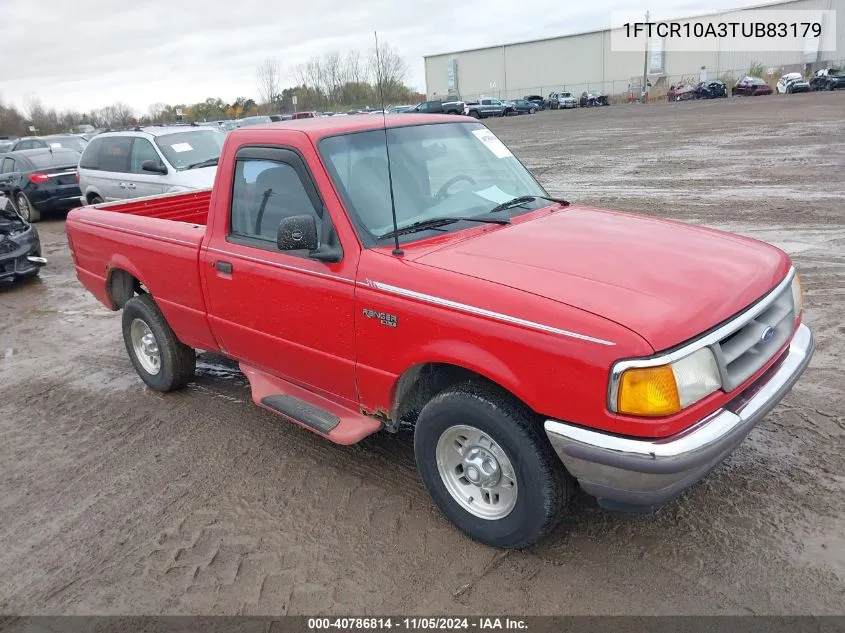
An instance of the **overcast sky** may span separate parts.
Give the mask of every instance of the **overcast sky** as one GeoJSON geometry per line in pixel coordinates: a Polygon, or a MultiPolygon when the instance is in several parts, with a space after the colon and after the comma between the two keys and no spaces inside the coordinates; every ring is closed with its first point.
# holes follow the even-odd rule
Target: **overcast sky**
{"type": "MultiPolygon", "coordinates": [[[[398,49],[409,65],[408,83],[422,92],[425,88],[423,55],[558,35],[610,26],[610,11],[637,9],[636,3],[619,0],[437,0],[0,0],[3,28],[0,37],[0,98],[22,107],[32,95],[50,107],[88,110],[122,100],[142,114],[152,102],[190,103],[218,96],[229,102],[240,96],[256,96],[255,69],[268,56],[280,62],[283,87],[294,83],[290,69],[314,55],[356,48],[365,51],[373,46],[373,30],[378,30],[380,40],[398,49]]],[[[703,10],[748,6],[748,0],[649,0],[643,10],[677,9],[679,16],[703,10]]]]}

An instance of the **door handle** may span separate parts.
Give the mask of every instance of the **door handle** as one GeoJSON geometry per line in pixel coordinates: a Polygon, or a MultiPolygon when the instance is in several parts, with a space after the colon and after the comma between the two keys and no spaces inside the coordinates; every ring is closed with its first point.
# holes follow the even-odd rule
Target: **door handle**
{"type": "Polygon", "coordinates": [[[231,275],[233,271],[233,266],[230,262],[216,261],[216,268],[219,273],[220,272],[231,275]]]}
{"type": "Polygon", "coordinates": [[[136,187],[135,183],[127,183],[127,187],[130,189],[136,189],[136,187]]]}
{"type": "Polygon", "coordinates": [[[127,185],[126,184],[125,182],[119,182],[118,185],[120,188],[124,188],[125,189],[127,185]]]}

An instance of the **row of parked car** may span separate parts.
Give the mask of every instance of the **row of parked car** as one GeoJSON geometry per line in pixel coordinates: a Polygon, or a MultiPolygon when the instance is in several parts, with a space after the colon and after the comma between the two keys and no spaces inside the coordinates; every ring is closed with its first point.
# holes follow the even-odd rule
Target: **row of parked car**
{"type": "MultiPolygon", "coordinates": [[[[837,69],[822,69],[815,72],[808,82],[802,73],[794,72],[785,74],[779,78],[774,89],[762,78],[747,76],[738,81],[730,90],[731,96],[756,96],[769,95],[776,91],[780,94],[789,94],[814,91],[845,89],[845,71],[837,69]]],[[[677,86],[671,86],[667,94],[667,100],[672,101],[728,97],[728,86],[720,79],[701,82],[694,86],[689,84],[677,86]]]]}
{"type": "Polygon", "coordinates": [[[67,147],[58,145],[52,137],[31,137],[17,140],[11,150],[0,155],[0,191],[27,222],[37,222],[44,213],[61,212],[85,204],[94,204],[157,194],[181,192],[211,187],[225,134],[218,126],[182,125],[148,126],[98,134],[81,146],[67,147]]]}

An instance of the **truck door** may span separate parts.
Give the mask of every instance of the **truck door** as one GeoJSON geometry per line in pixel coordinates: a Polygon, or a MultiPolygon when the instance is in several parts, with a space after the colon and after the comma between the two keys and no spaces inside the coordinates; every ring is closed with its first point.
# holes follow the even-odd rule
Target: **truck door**
{"type": "Polygon", "coordinates": [[[294,216],[305,216],[315,222],[321,243],[338,245],[336,232],[306,164],[293,149],[244,146],[238,150],[233,174],[221,179],[218,173],[220,196],[226,197],[226,179],[233,177],[227,212],[222,214],[223,206],[213,208],[216,214],[211,235],[201,257],[209,303],[209,320],[215,336],[229,356],[324,395],[356,404],[354,333],[354,262],[329,263],[310,259],[308,251],[280,250],[277,243],[278,230],[283,219],[294,216]]]}

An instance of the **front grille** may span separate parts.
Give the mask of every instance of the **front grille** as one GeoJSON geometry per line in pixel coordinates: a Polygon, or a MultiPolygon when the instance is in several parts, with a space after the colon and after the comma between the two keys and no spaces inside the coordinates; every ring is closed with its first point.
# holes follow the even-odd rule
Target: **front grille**
{"type": "MultiPolygon", "coordinates": [[[[761,312],[738,329],[725,337],[712,346],[720,372],[724,391],[729,392],[735,389],[766,364],[785,343],[793,331],[795,308],[790,284],[786,284],[778,293],[772,302],[761,312]],[[773,331],[768,336],[764,335],[770,327],[773,331]]],[[[743,320],[743,315],[739,315],[738,320],[743,320]]]]}

